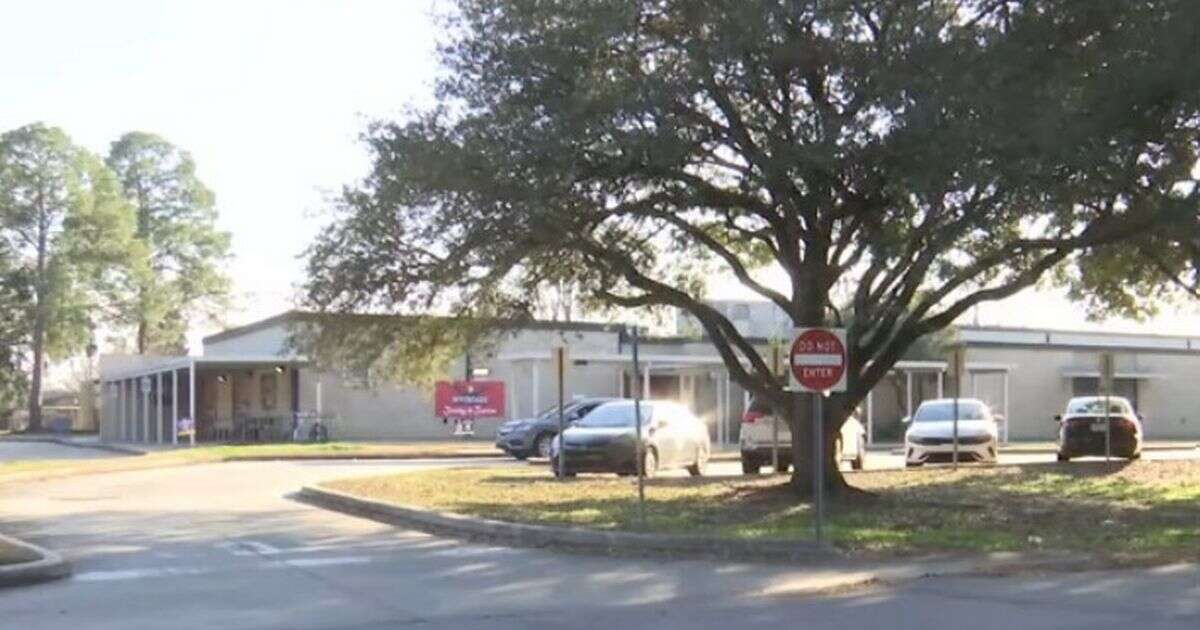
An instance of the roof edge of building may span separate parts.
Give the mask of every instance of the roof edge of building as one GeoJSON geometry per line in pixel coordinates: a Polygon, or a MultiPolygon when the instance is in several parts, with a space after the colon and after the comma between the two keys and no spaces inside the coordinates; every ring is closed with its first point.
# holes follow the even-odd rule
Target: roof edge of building
{"type": "MultiPolygon", "coordinates": [[[[304,321],[315,321],[322,317],[330,316],[337,317],[376,318],[404,318],[408,316],[395,314],[372,314],[356,313],[324,314],[313,311],[293,309],[279,314],[246,324],[234,327],[203,337],[201,341],[205,344],[227,340],[285,323],[304,321]]],[[[617,332],[622,329],[622,325],[612,323],[579,321],[573,322],[542,320],[536,320],[500,322],[502,324],[511,324],[520,329],[573,331],[586,332],[617,332]]]]}

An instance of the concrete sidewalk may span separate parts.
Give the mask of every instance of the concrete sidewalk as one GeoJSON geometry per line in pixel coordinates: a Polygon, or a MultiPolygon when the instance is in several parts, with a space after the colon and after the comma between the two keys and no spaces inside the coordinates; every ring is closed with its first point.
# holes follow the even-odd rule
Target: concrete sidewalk
{"type": "MultiPolygon", "coordinates": [[[[1001,444],[999,448],[1000,453],[1017,454],[1053,454],[1057,452],[1057,443],[1047,441],[1029,441],[1027,442],[1010,442],[1006,444],[1001,444]]],[[[1157,440],[1144,442],[1143,451],[1175,451],[1200,449],[1200,443],[1189,440],[1157,440]]],[[[885,452],[897,455],[903,455],[903,445],[896,443],[876,444],[868,447],[868,451],[885,452]]]]}

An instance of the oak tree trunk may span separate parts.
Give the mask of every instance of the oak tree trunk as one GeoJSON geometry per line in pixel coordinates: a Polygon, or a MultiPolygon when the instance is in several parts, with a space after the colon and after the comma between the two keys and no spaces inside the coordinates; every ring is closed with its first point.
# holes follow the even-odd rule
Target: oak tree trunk
{"type": "MultiPolygon", "coordinates": [[[[810,499],[814,496],[816,470],[814,464],[814,453],[813,394],[791,394],[791,426],[793,462],[791,485],[794,492],[799,498],[810,499]]],[[[832,497],[840,495],[847,485],[840,469],[836,449],[837,440],[845,417],[838,418],[837,407],[832,399],[826,398],[823,402],[822,458],[824,487],[826,496],[832,497]]]]}

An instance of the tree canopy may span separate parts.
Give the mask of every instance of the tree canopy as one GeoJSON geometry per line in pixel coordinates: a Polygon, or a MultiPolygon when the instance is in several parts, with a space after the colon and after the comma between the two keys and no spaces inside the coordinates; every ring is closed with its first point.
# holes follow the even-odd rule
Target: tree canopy
{"type": "Polygon", "coordinates": [[[230,281],[220,266],[229,257],[230,235],[215,227],[217,217],[213,194],[197,177],[192,156],[157,135],[141,132],[129,132],[113,143],[106,163],[116,175],[124,195],[133,206],[136,216],[136,237],[148,255],[147,269],[136,278],[137,298],[123,318],[136,329],[136,348],[138,353],[186,353],[186,334],[190,323],[197,317],[211,317],[223,311],[230,288],[230,281]]]}
{"type": "Polygon", "coordinates": [[[130,274],[138,267],[141,256],[133,237],[133,217],[112,174],[97,157],[74,145],[61,129],[33,123],[0,135],[0,239],[9,255],[8,283],[0,297],[19,300],[24,313],[13,321],[28,324],[7,332],[10,336],[21,337],[29,350],[29,414],[31,431],[40,429],[42,383],[47,356],[67,356],[89,344],[93,327],[106,320],[126,297],[130,274]]]}
{"type": "MultiPolygon", "coordinates": [[[[364,135],[375,161],[369,176],[342,195],[333,223],[309,249],[308,302],[323,311],[420,312],[515,318],[537,309],[538,288],[566,279],[594,304],[624,307],[675,307],[694,315],[739,384],[783,407],[792,404],[751,342],[703,298],[707,278],[725,273],[787,312],[796,326],[843,324],[849,329],[849,392],[836,397],[826,420],[828,437],[915,341],[948,326],[976,303],[1010,297],[1099,247],[1137,237],[1188,210],[1174,192],[1191,180],[1200,145],[1200,46],[1196,46],[1200,4],[1186,0],[1099,2],[1087,0],[936,0],[918,3],[862,0],[461,0],[448,20],[439,106],[399,122],[379,121],[364,135]],[[787,275],[782,287],[764,283],[759,272],[772,265],[787,275]]],[[[796,461],[803,462],[804,422],[795,435],[796,461]]]]}

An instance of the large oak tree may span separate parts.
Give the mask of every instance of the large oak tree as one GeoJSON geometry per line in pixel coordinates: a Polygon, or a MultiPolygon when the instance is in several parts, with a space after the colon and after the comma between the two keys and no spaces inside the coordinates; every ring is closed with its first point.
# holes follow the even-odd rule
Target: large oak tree
{"type": "MultiPolygon", "coordinates": [[[[783,409],[795,409],[795,461],[807,462],[809,433],[802,406],[776,384],[766,361],[729,320],[704,302],[705,279],[723,272],[787,312],[796,326],[846,325],[850,341],[849,392],[833,396],[824,421],[828,438],[914,342],[945,328],[976,303],[1009,297],[1094,248],[1135,237],[1181,211],[1168,201],[1196,165],[1200,127],[1199,3],[1183,0],[926,0],[459,0],[447,23],[439,106],[400,122],[379,122],[365,135],[375,160],[369,178],[345,191],[333,222],[309,250],[308,303],[326,312],[448,313],[465,322],[526,315],[546,285],[570,280],[592,304],[625,307],[676,307],[696,317],[737,382],[783,409]],[[765,283],[758,272],[769,265],[784,270],[783,286],[765,283]]],[[[834,489],[844,484],[831,457],[824,462],[834,489]]],[[[802,491],[811,466],[800,464],[792,477],[802,491]]]]}

